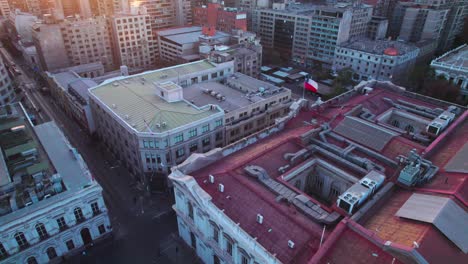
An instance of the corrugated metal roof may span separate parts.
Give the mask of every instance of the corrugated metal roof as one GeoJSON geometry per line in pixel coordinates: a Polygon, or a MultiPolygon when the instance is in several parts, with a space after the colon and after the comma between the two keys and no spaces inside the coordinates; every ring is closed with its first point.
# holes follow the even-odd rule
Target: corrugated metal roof
{"type": "Polygon", "coordinates": [[[393,137],[398,136],[398,134],[392,131],[379,126],[356,117],[347,116],[343,121],[339,123],[334,130],[336,132],[356,142],[373,149],[381,151],[385,146],[393,137]]]}
{"type": "Polygon", "coordinates": [[[219,110],[212,110],[208,107],[204,108],[197,108],[185,101],[172,102],[168,102],[156,95],[155,83],[166,82],[173,78],[213,68],[216,66],[206,61],[199,61],[197,62],[185,64],[174,67],[157,70],[104,83],[96,88],[93,88],[89,91],[96,96],[116,114],[130,126],[141,132],[150,132],[148,128],[153,132],[165,132],[210,116],[219,112],[219,110]],[[164,127],[158,127],[157,124],[167,123],[164,127]]]}
{"type": "Polygon", "coordinates": [[[465,143],[461,150],[457,152],[457,154],[453,156],[447,164],[444,169],[449,172],[455,172],[468,173],[468,142],[466,143],[465,143]]]}
{"type": "Polygon", "coordinates": [[[436,227],[465,253],[468,253],[468,213],[456,203],[449,198],[415,193],[409,198],[396,214],[396,216],[431,223],[436,227]]]}

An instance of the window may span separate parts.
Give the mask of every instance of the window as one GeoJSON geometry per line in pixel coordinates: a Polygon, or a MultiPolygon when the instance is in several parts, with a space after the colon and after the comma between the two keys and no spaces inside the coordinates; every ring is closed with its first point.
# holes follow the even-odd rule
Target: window
{"type": "Polygon", "coordinates": [[[76,219],[77,222],[79,223],[84,221],[85,219],[82,212],[81,208],[78,207],[74,209],[74,215],[76,219]]]}
{"type": "Polygon", "coordinates": [[[193,129],[192,129],[187,133],[189,134],[189,138],[191,138],[197,135],[197,129],[195,128],[193,129]]]}
{"type": "Polygon", "coordinates": [[[202,141],[202,143],[203,147],[209,146],[210,144],[210,139],[208,136],[206,139],[205,137],[202,141]]]}
{"type": "Polygon", "coordinates": [[[209,129],[209,124],[205,124],[207,125],[202,126],[202,133],[204,133],[208,132],[210,128],[209,129]]]}
{"type": "Polygon", "coordinates": [[[178,143],[183,141],[183,134],[180,134],[174,137],[175,143],[178,143]]]}
{"type": "Polygon", "coordinates": [[[400,127],[398,126],[400,125],[398,120],[395,119],[391,122],[392,126],[396,127],[400,127]]]}
{"type": "Polygon", "coordinates": [[[195,250],[197,247],[196,238],[194,234],[194,233],[191,232],[190,234],[191,238],[191,245],[195,250]]]}
{"type": "Polygon", "coordinates": [[[35,228],[39,236],[40,240],[44,240],[44,239],[48,238],[48,235],[44,225],[45,224],[39,223],[37,224],[36,224],[35,228]]]}
{"type": "Polygon", "coordinates": [[[249,260],[248,257],[247,257],[243,254],[241,254],[241,264],[248,264],[249,260]]]}
{"type": "Polygon", "coordinates": [[[213,255],[213,263],[216,264],[220,264],[221,263],[219,257],[215,255],[213,255]]]}
{"type": "Polygon", "coordinates": [[[91,205],[92,210],[93,214],[93,216],[95,216],[99,214],[100,212],[100,210],[97,202],[93,202],[91,205]]]}
{"type": "Polygon", "coordinates": [[[102,235],[102,234],[106,233],[106,230],[104,225],[102,224],[98,226],[99,233],[102,235]]]}
{"type": "Polygon", "coordinates": [[[57,219],[56,220],[60,230],[61,231],[65,230],[67,227],[67,225],[65,221],[64,217],[61,217],[57,219]]]}
{"type": "Polygon", "coordinates": [[[202,81],[207,81],[208,79],[208,75],[203,75],[202,77],[202,81]]]}
{"type": "Polygon", "coordinates": [[[189,217],[193,220],[194,218],[194,212],[193,207],[191,203],[188,203],[188,213],[189,217]]]}
{"type": "Polygon", "coordinates": [[[191,143],[189,148],[190,152],[194,152],[197,151],[198,147],[198,143],[194,142],[196,143],[191,143]]]}
{"type": "Polygon", "coordinates": [[[27,264],[38,264],[38,263],[35,257],[32,256],[27,259],[27,264]]]}
{"type": "Polygon", "coordinates": [[[219,229],[215,226],[213,224],[213,238],[218,244],[219,240],[219,229]]]}
{"type": "Polygon", "coordinates": [[[222,126],[222,119],[218,119],[220,120],[216,120],[215,123],[215,127],[219,127],[222,126]]]}
{"type": "Polygon", "coordinates": [[[228,239],[226,239],[226,251],[228,254],[232,256],[233,254],[233,245],[232,241],[231,241],[228,239]]]}
{"type": "Polygon", "coordinates": [[[27,241],[25,236],[24,233],[20,232],[17,232],[14,237],[20,249],[21,250],[22,250],[28,247],[29,245],[28,241],[27,241]]]}
{"type": "Polygon", "coordinates": [[[48,256],[49,260],[52,260],[57,257],[57,254],[55,248],[51,247],[47,248],[46,252],[48,256]]]}
{"type": "Polygon", "coordinates": [[[409,133],[413,133],[414,131],[414,127],[412,125],[408,125],[405,127],[405,131],[409,133]]]}
{"type": "Polygon", "coordinates": [[[0,243],[0,260],[4,259],[9,256],[8,255],[8,254],[2,243],[0,243]]]}
{"type": "Polygon", "coordinates": [[[185,152],[184,148],[179,148],[178,150],[177,148],[176,154],[176,158],[179,158],[184,156],[185,152]]]}
{"type": "Polygon", "coordinates": [[[73,240],[70,240],[66,241],[66,246],[68,250],[71,250],[75,248],[75,246],[73,240]]]}

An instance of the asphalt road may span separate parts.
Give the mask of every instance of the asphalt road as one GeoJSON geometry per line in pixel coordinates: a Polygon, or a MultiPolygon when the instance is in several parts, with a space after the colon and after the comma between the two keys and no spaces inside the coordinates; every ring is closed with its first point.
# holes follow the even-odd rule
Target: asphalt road
{"type": "Polygon", "coordinates": [[[70,263],[193,263],[198,261],[192,250],[185,245],[177,236],[177,223],[175,215],[171,207],[173,202],[172,194],[166,193],[149,196],[146,192],[142,192],[132,180],[127,170],[118,163],[100,143],[95,141],[73,120],[68,117],[60,107],[56,105],[53,99],[39,92],[40,85],[34,80],[34,73],[25,65],[20,56],[12,56],[16,61],[17,67],[23,73],[18,76],[25,96],[24,101],[30,111],[35,111],[37,123],[47,122],[52,120],[56,122],[70,142],[80,152],[87,164],[93,176],[103,188],[103,195],[108,208],[113,230],[113,238],[98,243],[80,254],[66,261],[70,263]]]}

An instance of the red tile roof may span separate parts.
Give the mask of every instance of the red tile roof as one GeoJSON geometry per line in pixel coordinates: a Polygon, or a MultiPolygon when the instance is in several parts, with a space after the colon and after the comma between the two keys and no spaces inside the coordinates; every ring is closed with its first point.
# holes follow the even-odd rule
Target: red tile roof
{"type": "MultiPolygon", "coordinates": [[[[361,104],[377,116],[392,108],[383,98],[388,98],[394,101],[401,99],[414,104],[433,108],[440,107],[424,101],[420,101],[389,90],[376,89],[369,95],[353,95],[346,102],[338,104],[327,102],[317,111],[302,112],[295,118],[288,122],[284,130],[236,152],[191,174],[202,188],[212,197],[212,202],[251,236],[257,239],[262,246],[284,263],[304,263],[311,259],[319,248],[322,226],[312,221],[294,207],[285,203],[276,201],[277,197],[257,180],[244,173],[244,167],[248,165],[258,165],[265,169],[272,178],[278,178],[280,174],[277,169],[287,163],[282,154],[296,152],[303,148],[299,139],[300,135],[326,122],[331,122],[332,129],[344,119],[344,115],[354,107],[361,104]],[[259,225],[256,221],[257,214],[263,215],[264,223],[259,225]],[[210,174],[215,176],[215,184],[206,183],[210,174]],[[216,189],[220,182],[225,186],[223,194],[216,189]],[[296,248],[290,249],[287,245],[288,240],[294,241],[296,248]]],[[[437,243],[451,243],[447,238],[434,235],[435,228],[430,224],[396,217],[395,213],[411,195],[414,191],[398,188],[375,210],[370,212],[363,226],[382,240],[389,240],[403,247],[412,248],[414,241],[423,245],[425,250],[434,238],[437,243]]],[[[346,229],[339,237],[336,242],[325,254],[324,263],[392,263],[393,257],[385,253],[377,246],[353,231],[346,229]]],[[[465,179],[467,174],[446,172],[442,170],[431,182],[421,187],[421,191],[434,192],[445,190],[450,193],[441,193],[455,195],[462,201],[468,201],[468,185],[465,179]],[[448,183],[444,180],[449,177],[448,183]]],[[[446,139],[442,141],[433,154],[428,156],[438,166],[445,164],[461,145],[468,140],[468,120],[463,120],[459,128],[449,132],[446,139]]],[[[392,139],[380,153],[393,161],[399,154],[406,155],[412,148],[421,153],[428,147],[400,136],[392,139]]],[[[399,171],[372,158],[367,157],[383,166],[388,180],[396,181],[399,171]]],[[[450,253],[458,248],[442,247],[441,254],[450,253]]],[[[333,227],[328,227],[324,241],[335,232],[333,227]]],[[[329,143],[335,143],[343,148],[343,143],[330,139],[329,143]]],[[[426,254],[422,253],[429,261],[434,254],[426,254]]],[[[357,155],[365,157],[362,152],[357,155]]]]}

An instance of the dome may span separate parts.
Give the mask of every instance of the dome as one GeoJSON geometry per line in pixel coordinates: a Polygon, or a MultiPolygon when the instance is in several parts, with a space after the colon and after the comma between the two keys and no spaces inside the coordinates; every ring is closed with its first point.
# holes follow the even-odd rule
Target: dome
{"type": "Polygon", "coordinates": [[[397,49],[393,47],[390,47],[384,50],[384,54],[390,56],[397,56],[399,54],[398,49],[397,49]]]}

